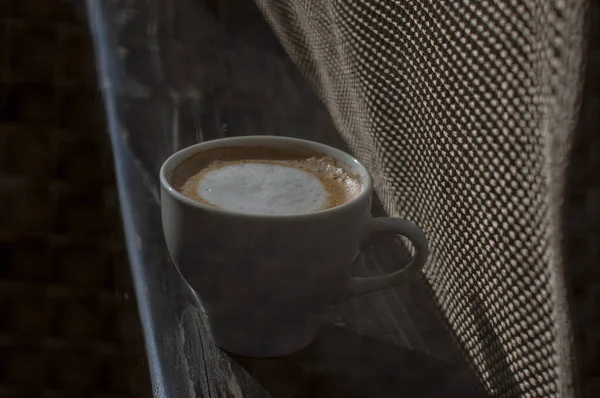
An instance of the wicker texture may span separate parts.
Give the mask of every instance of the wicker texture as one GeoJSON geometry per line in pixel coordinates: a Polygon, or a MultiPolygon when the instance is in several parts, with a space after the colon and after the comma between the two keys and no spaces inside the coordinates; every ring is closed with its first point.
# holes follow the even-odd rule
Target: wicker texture
{"type": "Polygon", "coordinates": [[[140,356],[142,348],[136,312],[124,295],[130,288],[127,261],[122,241],[118,205],[109,147],[106,141],[99,96],[96,87],[94,61],[85,21],[79,20],[68,2],[24,1],[0,1],[0,315],[0,397],[119,397],[138,396],[148,383],[140,356]],[[137,379],[133,389],[131,377],[137,379]]]}
{"type": "Polygon", "coordinates": [[[340,132],[355,153],[373,171],[376,189],[389,213],[409,218],[422,225],[432,243],[431,259],[425,273],[440,306],[490,393],[499,397],[531,396],[536,397],[570,396],[574,394],[572,339],[563,266],[564,254],[560,243],[565,231],[562,221],[566,175],[577,111],[583,49],[583,1],[418,1],[390,2],[381,0],[279,1],[256,0],[284,46],[328,108],[340,132]]]}

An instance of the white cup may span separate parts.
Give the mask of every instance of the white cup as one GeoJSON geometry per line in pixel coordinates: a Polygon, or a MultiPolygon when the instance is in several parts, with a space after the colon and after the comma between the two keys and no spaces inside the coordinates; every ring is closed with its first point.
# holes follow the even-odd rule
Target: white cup
{"type": "Polygon", "coordinates": [[[160,171],[162,217],[164,233],[169,251],[184,278],[197,294],[205,311],[208,329],[217,346],[236,354],[257,357],[271,357],[289,354],[306,347],[317,336],[323,312],[332,304],[346,298],[394,286],[412,279],[422,269],[428,255],[427,240],[422,230],[412,222],[398,218],[373,218],[370,213],[372,193],[372,179],[365,167],[347,153],[319,143],[294,138],[267,136],[246,136],[207,141],[178,151],[165,161],[160,171]],[[245,146],[271,147],[320,153],[335,158],[347,172],[360,178],[362,185],[360,193],[342,205],[310,213],[290,215],[256,215],[228,211],[197,202],[181,194],[170,184],[174,169],[185,160],[198,153],[221,147],[240,147],[245,146]],[[415,256],[398,271],[369,278],[351,277],[351,267],[361,249],[374,235],[382,233],[398,234],[410,239],[415,249],[415,256]]]}

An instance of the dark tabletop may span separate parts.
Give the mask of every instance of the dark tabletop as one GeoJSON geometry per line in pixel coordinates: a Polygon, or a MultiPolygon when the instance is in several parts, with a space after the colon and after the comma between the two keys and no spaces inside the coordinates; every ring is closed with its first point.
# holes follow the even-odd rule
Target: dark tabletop
{"type": "MultiPolygon", "coordinates": [[[[162,163],[172,152],[203,140],[236,135],[265,134],[292,136],[315,140],[346,149],[322,105],[287,56],[251,0],[212,1],[190,0],[120,0],[102,1],[88,0],[88,17],[94,41],[114,155],[126,238],[155,397],[164,397],[368,397],[402,397],[480,396],[480,389],[463,361],[458,345],[438,312],[424,277],[409,285],[353,299],[331,309],[317,341],[304,351],[285,358],[259,359],[235,357],[216,348],[206,333],[197,300],[172,263],[163,238],[160,215],[158,171],[162,163]]],[[[366,275],[393,269],[408,256],[400,241],[382,241],[364,257],[355,274],[366,275]]],[[[383,214],[375,200],[374,215],[383,214]]]]}

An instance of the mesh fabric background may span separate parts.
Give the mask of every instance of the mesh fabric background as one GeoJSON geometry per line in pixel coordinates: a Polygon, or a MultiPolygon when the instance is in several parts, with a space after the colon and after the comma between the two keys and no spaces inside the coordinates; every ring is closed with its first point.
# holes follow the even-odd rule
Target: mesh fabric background
{"type": "Polygon", "coordinates": [[[562,267],[560,209],[563,202],[565,172],[577,108],[583,46],[582,23],[584,0],[549,0],[475,1],[298,0],[280,1],[256,0],[280,40],[326,105],[344,139],[373,173],[376,189],[389,214],[411,218],[423,227],[431,242],[431,257],[425,273],[441,308],[489,391],[495,396],[569,396],[573,394],[571,337],[562,267]]]}

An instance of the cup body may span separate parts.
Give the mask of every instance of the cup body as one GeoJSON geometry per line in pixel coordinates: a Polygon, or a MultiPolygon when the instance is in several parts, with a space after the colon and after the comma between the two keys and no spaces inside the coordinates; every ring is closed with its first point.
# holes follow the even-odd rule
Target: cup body
{"type": "Polygon", "coordinates": [[[182,276],[198,295],[205,313],[209,331],[217,346],[236,354],[258,357],[269,357],[289,354],[306,346],[316,337],[324,310],[337,299],[344,296],[350,273],[350,266],[359,253],[361,233],[370,216],[372,182],[367,170],[355,159],[346,153],[318,143],[285,137],[251,136],[210,141],[187,148],[171,156],[161,168],[161,200],[163,228],[169,251],[182,276]],[[169,182],[175,167],[194,154],[214,148],[232,146],[269,146],[314,151],[333,157],[347,170],[361,179],[362,189],[358,195],[342,205],[329,209],[300,215],[252,215],[221,210],[192,200],[179,193],[169,182]]]}

